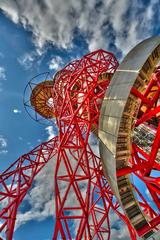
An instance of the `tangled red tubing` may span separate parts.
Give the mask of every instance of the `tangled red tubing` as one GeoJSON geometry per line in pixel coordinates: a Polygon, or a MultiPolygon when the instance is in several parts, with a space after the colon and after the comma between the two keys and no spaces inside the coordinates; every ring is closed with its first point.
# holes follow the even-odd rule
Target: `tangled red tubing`
{"type": "MultiPolygon", "coordinates": [[[[35,86],[36,78],[32,79],[28,85],[31,92],[29,99],[25,100],[25,106],[34,112],[35,118],[56,119],[58,130],[58,136],[40,145],[27,154],[22,156],[0,175],[0,199],[1,203],[0,216],[1,222],[0,231],[5,231],[8,240],[12,240],[18,208],[31,186],[35,177],[46,164],[50,160],[54,157],[56,166],[54,175],[55,193],[55,225],[53,239],[111,239],[111,226],[110,219],[113,213],[117,214],[125,223],[128,227],[131,239],[137,239],[137,234],[141,237],[147,238],[157,234],[160,221],[160,203],[159,198],[160,190],[158,173],[160,169],[160,125],[159,121],[160,113],[160,70],[156,66],[160,55],[160,51],[156,49],[157,56],[150,58],[149,64],[154,66],[154,71],[142,72],[145,76],[145,84],[139,85],[143,82],[144,78],[139,78],[139,82],[134,84],[130,90],[130,94],[126,102],[119,126],[115,157],[117,162],[116,169],[117,188],[113,186],[112,176],[108,172],[109,167],[111,172],[112,164],[106,166],[102,147],[100,151],[100,157],[96,156],[90,144],[91,134],[103,144],[107,144],[101,137],[101,130],[108,129],[113,122],[112,118],[114,114],[108,118],[108,122],[102,121],[111,109],[106,111],[105,101],[115,104],[112,98],[108,98],[109,94],[113,92],[112,77],[117,69],[121,70],[115,57],[112,53],[100,50],[87,54],[79,60],[70,63],[56,74],[53,79],[47,73],[43,80],[35,86]],[[153,205],[148,197],[144,192],[151,195],[153,205]],[[127,177],[132,175],[131,179],[127,177]],[[140,182],[144,184],[143,188],[140,182]]],[[[122,84],[120,78],[116,85],[122,84]]],[[[112,113],[116,110],[113,104],[112,113]]]]}

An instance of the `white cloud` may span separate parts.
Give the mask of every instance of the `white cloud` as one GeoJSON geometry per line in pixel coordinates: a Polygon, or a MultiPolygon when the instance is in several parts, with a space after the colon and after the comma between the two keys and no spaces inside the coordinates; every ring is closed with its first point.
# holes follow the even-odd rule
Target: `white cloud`
{"type": "Polygon", "coordinates": [[[112,24],[115,37],[115,46],[125,54],[135,45],[140,41],[152,35],[153,35],[153,31],[154,27],[153,21],[154,17],[156,5],[158,6],[158,0],[151,1],[149,5],[148,6],[144,3],[137,0],[133,2],[128,0],[122,0],[120,1],[115,1],[115,2],[112,7],[113,7],[111,13],[111,22],[112,24]],[[128,15],[126,18],[125,15],[127,12],[128,10],[128,15]],[[118,9],[118,11],[115,10],[118,9]]]}
{"type": "Polygon", "coordinates": [[[7,146],[7,141],[1,134],[0,136],[0,148],[6,148],[7,146]]]}
{"type": "Polygon", "coordinates": [[[0,66],[0,80],[6,80],[6,76],[5,69],[4,67],[0,66]]]}
{"type": "MultiPolygon", "coordinates": [[[[4,91],[3,90],[3,85],[2,81],[5,80],[6,80],[6,72],[4,67],[0,66],[0,92],[4,91]]],[[[1,54],[0,52],[0,56],[1,58],[1,54]]]]}
{"type": "Polygon", "coordinates": [[[63,66],[64,63],[62,58],[59,56],[54,56],[56,57],[52,58],[49,64],[49,69],[51,70],[55,70],[56,71],[63,66]]]}
{"type": "Polygon", "coordinates": [[[0,150],[0,154],[7,154],[8,152],[8,150],[0,150]]]}
{"type": "Polygon", "coordinates": [[[47,131],[48,136],[48,140],[49,140],[56,136],[53,129],[53,126],[49,126],[44,129],[47,131]]]}
{"type": "Polygon", "coordinates": [[[18,23],[19,19],[18,12],[17,4],[15,2],[11,1],[1,1],[0,4],[1,8],[6,14],[8,16],[12,19],[13,22],[18,23]]]}
{"type": "Polygon", "coordinates": [[[7,148],[6,150],[7,146],[7,142],[6,138],[4,138],[1,134],[0,137],[0,154],[7,154],[8,152],[7,148]]]}
{"type": "Polygon", "coordinates": [[[21,113],[21,110],[17,109],[13,109],[13,111],[16,115],[17,114],[21,113]]]}
{"type": "MultiPolygon", "coordinates": [[[[145,2],[136,0],[135,1],[123,0],[115,1],[117,0],[101,1],[94,0],[86,1],[75,1],[71,0],[67,1],[63,0],[56,1],[56,0],[39,1],[25,0],[15,2],[8,0],[0,3],[0,7],[4,12],[8,16],[16,23],[21,23],[25,29],[29,29],[33,34],[33,40],[39,50],[43,48],[48,43],[60,48],[67,48],[73,46],[74,33],[76,29],[84,37],[88,45],[89,51],[98,48],[103,48],[109,50],[115,50],[115,48],[124,54],[134,45],[139,41],[149,36],[154,34],[155,24],[152,24],[156,17],[159,18],[157,13],[159,6],[159,0],[153,0],[147,5],[145,2]]],[[[28,57],[32,62],[32,57],[28,57]]],[[[156,22],[160,21],[156,18],[156,22]]]]}
{"type": "Polygon", "coordinates": [[[37,67],[38,66],[39,66],[45,55],[44,54],[44,50],[39,48],[36,48],[35,51],[26,52],[26,53],[21,56],[17,59],[20,65],[24,67],[25,69],[26,70],[27,70],[34,66],[35,62],[37,67]]]}
{"type": "Polygon", "coordinates": [[[35,52],[30,52],[32,53],[26,53],[22,56],[18,58],[18,61],[26,70],[32,67],[34,61],[36,56],[35,52]]]}

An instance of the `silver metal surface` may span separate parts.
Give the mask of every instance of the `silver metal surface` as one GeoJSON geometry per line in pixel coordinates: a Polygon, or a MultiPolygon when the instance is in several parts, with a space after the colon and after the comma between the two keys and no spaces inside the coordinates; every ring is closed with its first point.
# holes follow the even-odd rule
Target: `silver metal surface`
{"type": "Polygon", "coordinates": [[[131,127],[133,119],[133,113],[135,113],[138,104],[138,99],[130,94],[130,91],[133,86],[140,91],[142,91],[149,81],[151,75],[154,71],[156,65],[160,58],[160,37],[153,37],[143,41],[131,50],[121,63],[113,77],[111,82],[106,92],[104,100],[102,104],[100,118],[98,133],[100,140],[100,154],[102,161],[104,171],[112,190],[115,194],[135,229],[137,229],[144,225],[148,224],[146,219],[142,212],[134,195],[130,181],[129,175],[119,178],[116,177],[116,170],[124,167],[128,165],[128,160],[130,156],[132,137],[132,132],[131,127]],[[131,214],[131,207],[134,208],[135,215],[131,214]],[[128,199],[124,198],[126,193],[128,199]],[[122,149],[119,147],[122,146],[122,149]]]}

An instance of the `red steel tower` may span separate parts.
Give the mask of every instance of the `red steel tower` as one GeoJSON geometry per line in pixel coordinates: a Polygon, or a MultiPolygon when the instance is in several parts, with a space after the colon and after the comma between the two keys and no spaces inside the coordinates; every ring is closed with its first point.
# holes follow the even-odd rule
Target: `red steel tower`
{"type": "MultiPolygon", "coordinates": [[[[153,56],[140,64],[149,62],[151,66],[147,72],[141,73],[145,78],[139,77],[136,83],[122,86],[124,77],[117,74],[123,72],[134,72],[135,69],[126,69],[122,68],[123,62],[118,68],[118,62],[112,53],[100,50],[87,54],[79,60],[70,63],[56,74],[54,78],[47,75],[42,82],[35,85],[34,81],[38,78],[32,79],[28,85],[30,93],[29,99],[25,100],[25,106],[33,110],[36,121],[42,117],[49,120],[55,118],[58,129],[58,136],[47,142],[42,144],[21,157],[0,175],[0,199],[1,203],[0,216],[1,222],[0,231],[6,231],[7,240],[12,240],[18,207],[28,191],[35,177],[50,159],[54,157],[56,166],[54,175],[55,193],[56,219],[53,239],[111,239],[110,213],[114,211],[127,225],[132,239],[136,239],[136,232],[145,238],[156,233],[160,222],[159,207],[159,177],[152,172],[159,172],[159,151],[160,145],[159,122],[160,70],[156,67],[160,54],[159,48],[152,39],[151,45],[155,44],[150,51],[153,56]],[[143,180],[156,206],[152,206],[149,201],[142,194],[137,184],[137,179],[143,180]],[[90,137],[92,133],[100,142],[100,157],[96,156],[90,144],[90,137]],[[122,87],[128,87],[127,91],[128,95],[122,97],[122,87]],[[117,122],[116,132],[112,132],[117,122]],[[142,88],[139,83],[145,82],[142,88]],[[132,181],[128,177],[133,174],[132,181]],[[113,134],[117,135],[110,141],[113,134]]],[[[139,58],[139,53],[135,51],[135,56],[139,58]]]]}

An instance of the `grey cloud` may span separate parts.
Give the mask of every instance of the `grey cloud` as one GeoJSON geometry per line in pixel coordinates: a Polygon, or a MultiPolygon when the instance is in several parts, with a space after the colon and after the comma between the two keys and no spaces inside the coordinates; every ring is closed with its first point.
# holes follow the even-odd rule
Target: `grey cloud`
{"type": "Polygon", "coordinates": [[[0,7],[4,12],[8,16],[16,23],[21,23],[23,27],[32,31],[33,35],[33,40],[38,49],[41,49],[48,43],[52,44],[60,48],[71,48],[73,45],[74,33],[76,28],[83,35],[88,45],[89,50],[93,50],[99,48],[103,48],[110,50],[110,44],[114,45],[116,49],[124,54],[139,41],[153,34],[153,22],[158,6],[158,0],[152,0],[148,6],[141,1],[136,0],[134,1],[124,0],[114,1],[116,0],[100,1],[95,0],[85,1],[86,0],[77,1],[71,0],[67,1],[63,0],[55,1],[57,0],[35,1],[29,0],[27,1],[23,0],[14,2],[10,0],[6,1],[2,0],[0,3],[0,7]]]}

